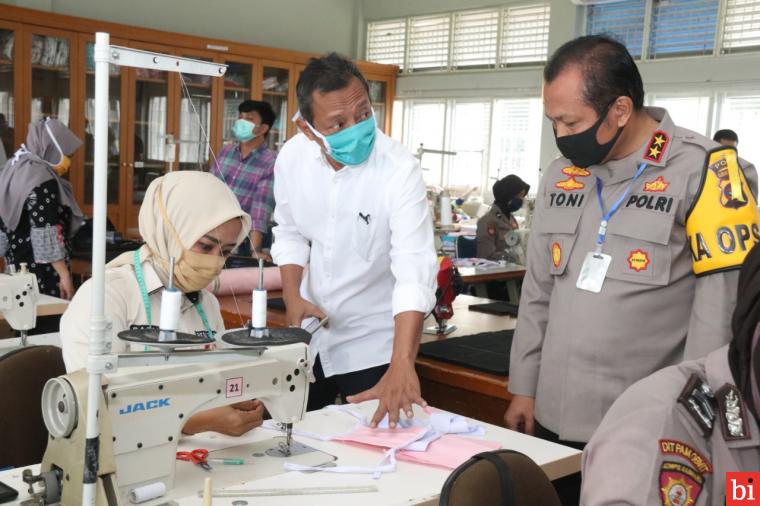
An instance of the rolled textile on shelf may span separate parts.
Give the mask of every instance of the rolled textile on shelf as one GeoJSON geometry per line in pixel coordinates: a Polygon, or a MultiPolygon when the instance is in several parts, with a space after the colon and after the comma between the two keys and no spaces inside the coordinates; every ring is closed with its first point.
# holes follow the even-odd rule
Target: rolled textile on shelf
{"type": "MultiPolygon", "coordinates": [[[[232,269],[224,269],[216,280],[208,285],[207,289],[216,295],[230,295],[234,293],[236,295],[250,295],[252,290],[258,288],[259,281],[258,268],[236,268],[232,269]]],[[[280,272],[278,267],[268,267],[264,269],[264,288],[267,290],[280,290],[282,287],[280,272]]]]}

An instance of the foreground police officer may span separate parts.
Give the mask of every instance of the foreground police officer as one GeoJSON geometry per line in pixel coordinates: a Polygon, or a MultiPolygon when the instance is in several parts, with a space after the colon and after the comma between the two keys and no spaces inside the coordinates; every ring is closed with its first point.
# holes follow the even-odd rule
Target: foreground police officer
{"type": "Polygon", "coordinates": [[[624,45],[603,36],[587,36],[570,41],[557,50],[544,69],[544,113],[552,123],[561,156],[546,169],[538,191],[519,317],[511,354],[509,389],[515,396],[504,418],[510,428],[581,446],[588,441],[614,400],[631,384],[668,365],[703,356],[727,343],[729,318],[735,304],[737,269],[760,235],[755,197],[756,169],[737,158],[735,148],[720,146],[700,134],[675,126],[664,109],[643,107],[644,92],[641,77],[624,45]]]}
{"type": "Polygon", "coordinates": [[[728,471],[760,471],[760,345],[760,247],[755,247],[746,259],[739,278],[738,289],[739,300],[732,321],[733,339],[730,344],[711,353],[705,358],[666,368],[633,385],[615,402],[585,450],[583,460],[583,503],[594,506],[628,504],[697,505],[725,505],[728,498],[758,496],[760,484],[748,482],[746,478],[725,476],[728,471]]]}

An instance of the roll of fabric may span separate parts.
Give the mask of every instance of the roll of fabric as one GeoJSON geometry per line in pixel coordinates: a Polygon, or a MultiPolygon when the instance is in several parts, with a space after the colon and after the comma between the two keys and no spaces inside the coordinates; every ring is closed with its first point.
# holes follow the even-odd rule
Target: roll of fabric
{"type": "MultiPolygon", "coordinates": [[[[234,294],[237,295],[250,294],[254,289],[258,288],[259,281],[258,268],[237,268],[233,269],[224,269],[218,278],[206,288],[216,295],[221,296],[234,294]]],[[[268,267],[264,269],[264,289],[269,290],[280,290],[282,286],[279,267],[268,267]]]]}

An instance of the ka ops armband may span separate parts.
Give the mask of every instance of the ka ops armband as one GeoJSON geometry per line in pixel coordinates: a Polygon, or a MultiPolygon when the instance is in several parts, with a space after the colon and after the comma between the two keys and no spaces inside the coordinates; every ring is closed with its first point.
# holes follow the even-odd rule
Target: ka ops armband
{"type": "Polygon", "coordinates": [[[686,231],[693,259],[693,272],[698,276],[725,270],[739,268],[755,243],[760,242],[760,218],[755,197],[750,190],[744,172],[739,165],[736,149],[732,147],[720,147],[708,152],[698,192],[687,215],[686,224],[686,231]]]}

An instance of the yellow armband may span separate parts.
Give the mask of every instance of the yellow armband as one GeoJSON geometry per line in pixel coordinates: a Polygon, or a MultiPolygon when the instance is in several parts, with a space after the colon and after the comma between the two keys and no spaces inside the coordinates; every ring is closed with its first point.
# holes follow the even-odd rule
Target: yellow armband
{"type": "Polygon", "coordinates": [[[686,231],[693,259],[693,271],[697,276],[740,267],[749,251],[760,239],[760,218],[755,197],[750,190],[744,173],[739,164],[735,147],[720,147],[708,153],[699,189],[686,218],[686,231]]]}

